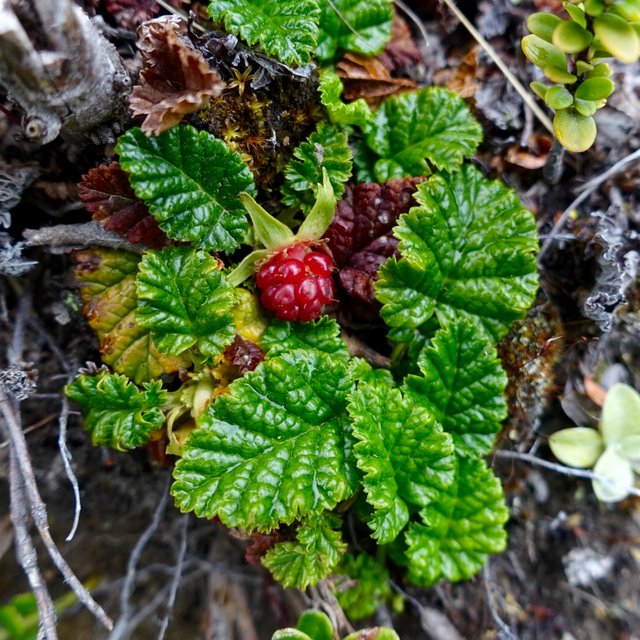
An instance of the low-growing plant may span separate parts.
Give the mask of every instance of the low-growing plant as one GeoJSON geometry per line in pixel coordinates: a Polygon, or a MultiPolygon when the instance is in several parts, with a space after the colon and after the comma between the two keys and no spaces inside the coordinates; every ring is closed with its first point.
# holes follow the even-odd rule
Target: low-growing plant
{"type": "MultiPolygon", "coordinates": [[[[295,628],[282,629],[274,633],[271,640],[334,640],[335,636],[331,622],[327,615],[317,610],[307,610],[301,616],[295,628]]],[[[383,627],[376,627],[360,630],[345,636],[343,640],[399,640],[397,633],[391,629],[383,627]]]]}
{"type": "MultiPolygon", "coordinates": [[[[243,531],[263,542],[258,558],[282,585],[303,589],[335,574],[353,577],[354,586],[340,591],[340,601],[355,618],[370,614],[391,593],[375,586],[391,565],[403,567],[410,582],[422,586],[476,575],[489,555],[505,549],[508,512],[500,482],[486,462],[507,411],[503,395],[507,381],[494,347],[531,305],[537,289],[535,220],[513,191],[466,162],[481,141],[481,128],[462,99],[444,88],[430,87],[390,96],[374,110],[362,99],[344,103],[342,81],[331,64],[338,52],[380,53],[391,34],[392,3],[313,0],[272,4],[246,0],[211,3],[210,15],[229,31],[260,47],[261,71],[238,96],[236,85],[209,99],[220,109],[245,108],[259,119],[232,131],[205,106],[156,136],[134,127],[121,136],[115,149],[120,162],[96,168],[84,178],[81,193],[104,224],[125,234],[144,224],[139,240],[152,239],[142,255],[98,248],[78,253],[76,273],[87,319],[98,336],[103,360],[111,369],[82,374],[66,390],[81,407],[94,443],[124,451],[161,439],[176,458],[171,493],[180,509],[243,531]],[[266,103],[288,100],[288,114],[299,108],[307,81],[317,90],[297,118],[307,123],[304,137],[292,130],[285,144],[274,135],[269,181],[259,169],[268,143],[255,143],[256,130],[269,124],[266,103]],[[355,328],[365,323],[387,331],[389,358],[365,360],[350,355],[338,320],[355,328]],[[362,535],[357,546],[342,538],[348,524],[362,535]],[[363,312],[358,322],[348,323],[354,308],[363,312]],[[324,64],[317,83],[312,66],[324,64]],[[266,289],[275,286],[264,309],[266,289]],[[328,282],[337,287],[327,299],[328,282]]],[[[184,33],[180,37],[222,77],[237,78],[219,58],[207,55],[209,39],[184,33]]]]}
{"type": "Polygon", "coordinates": [[[636,0],[571,0],[563,3],[569,19],[563,19],[553,13],[537,12],[528,17],[527,26],[531,33],[522,39],[522,49],[526,57],[541,70],[552,85],[537,81],[531,83],[532,90],[556,113],[553,122],[555,136],[562,146],[573,152],[585,151],[593,145],[597,132],[594,114],[603,107],[615,89],[611,66],[604,60],[611,57],[628,64],[636,63],[640,55],[640,2],[636,0]]]}
{"type": "Polygon", "coordinates": [[[550,449],[560,461],[574,467],[591,468],[600,477],[592,480],[594,492],[598,499],[604,502],[616,502],[626,498],[635,480],[634,472],[640,472],[640,395],[636,390],[625,384],[617,383],[610,388],[606,395],[598,428],[576,427],[560,430],[552,435],[549,440],[550,449]]]}

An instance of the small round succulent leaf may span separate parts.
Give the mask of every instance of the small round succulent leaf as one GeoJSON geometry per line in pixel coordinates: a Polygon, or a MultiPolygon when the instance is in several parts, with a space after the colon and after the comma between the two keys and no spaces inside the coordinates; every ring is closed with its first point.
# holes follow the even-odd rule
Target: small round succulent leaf
{"type": "Polygon", "coordinates": [[[584,100],[592,100],[594,101],[608,98],[615,91],[615,83],[607,77],[597,76],[596,77],[588,78],[579,85],[575,93],[576,98],[584,100]]]}
{"type": "Polygon", "coordinates": [[[592,145],[595,140],[597,131],[595,122],[592,117],[582,115],[578,111],[573,108],[569,108],[558,111],[553,119],[554,134],[563,147],[572,152],[581,152],[586,150],[592,145]]]}
{"type": "Polygon", "coordinates": [[[564,21],[557,26],[553,33],[552,43],[563,52],[574,54],[581,52],[589,46],[594,36],[583,27],[575,22],[564,21]]]}
{"type": "Polygon", "coordinates": [[[530,15],[527,19],[527,27],[530,32],[540,38],[550,43],[552,42],[553,33],[556,27],[563,22],[561,18],[551,13],[545,12],[537,12],[530,15]]]}
{"type": "Polygon", "coordinates": [[[603,407],[600,425],[600,431],[607,446],[618,443],[623,437],[640,434],[640,394],[630,386],[623,383],[619,383],[612,386],[607,393],[603,407]]]}
{"type": "Polygon", "coordinates": [[[599,432],[595,429],[583,427],[576,427],[561,430],[553,434],[549,439],[549,445],[555,457],[563,463],[573,467],[586,468],[592,467],[596,462],[604,450],[602,438],[599,432]]]}
{"type": "Polygon", "coordinates": [[[552,109],[557,110],[569,108],[573,103],[573,96],[564,86],[558,85],[548,89],[544,99],[547,105],[552,109]]]}
{"type": "Polygon", "coordinates": [[[596,35],[601,45],[614,57],[622,62],[629,64],[633,64],[637,61],[640,54],[640,41],[636,32],[630,24],[621,17],[611,13],[608,13],[594,19],[593,26],[596,35]]]}
{"type": "Polygon", "coordinates": [[[522,51],[530,61],[541,69],[552,66],[567,70],[567,60],[566,56],[559,48],[536,35],[531,34],[523,38],[521,44],[522,51]]]}
{"type": "Polygon", "coordinates": [[[598,480],[594,479],[592,482],[595,495],[601,502],[617,502],[623,500],[629,495],[629,489],[633,486],[634,480],[634,475],[631,463],[617,452],[616,447],[610,446],[605,451],[599,459],[593,469],[594,473],[609,480],[598,480]]]}

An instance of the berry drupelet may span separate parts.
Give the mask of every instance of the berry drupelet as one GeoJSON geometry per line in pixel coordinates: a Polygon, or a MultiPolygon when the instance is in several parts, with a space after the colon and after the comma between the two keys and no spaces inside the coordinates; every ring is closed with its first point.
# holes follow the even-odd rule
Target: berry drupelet
{"type": "Polygon", "coordinates": [[[316,319],[321,315],[323,306],[333,302],[334,292],[332,273],[335,269],[335,263],[329,255],[317,250],[312,243],[304,242],[286,246],[279,250],[261,265],[256,275],[256,283],[261,292],[261,301],[263,306],[281,320],[306,322],[316,319]]]}

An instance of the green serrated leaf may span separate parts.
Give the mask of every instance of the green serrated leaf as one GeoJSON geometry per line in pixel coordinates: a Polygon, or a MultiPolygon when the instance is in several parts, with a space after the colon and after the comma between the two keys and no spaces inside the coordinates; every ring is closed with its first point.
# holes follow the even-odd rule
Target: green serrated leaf
{"type": "Polygon", "coordinates": [[[453,481],[455,466],[451,439],[425,410],[410,404],[398,390],[380,380],[373,384],[361,382],[351,397],[349,412],[353,421],[353,435],[357,441],[354,450],[358,468],[365,474],[362,482],[369,504],[375,508],[369,524],[373,531],[372,537],[385,544],[395,539],[408,522],[411,504],[421,508],[439,496],[440,492],[453,481]]]}
{"type": "Polygon", "coordinates": [[[393,592],[389,584],[389,573],[386,567],[373,557],[365,553],[361,553],[356,556],[347,554],[343,557],[339,566],[339,574],[347,576],[349,585],[346,589],[341,585],[337,586],[336,595],[340,604],[349,618],[356,621],[373,615],[381,604],[393,596],[393,592]]]}
{"type": "Polygon", "coordinates": [[[382,52],[392,34],[393,14],[392,3],[388,0],[320,0],[320,25],[316,55],[322,61],[332,61],[338,53],[350,51],[366,55],[376,55],[382,52]]]}
{"type": "Polygon", "coordinates": [[[350,178],[352,165],[352,154],[348,144],[348,135],[326,122],[321,122],[307,140],[296,148],[290,161],[285,169],[285,181],[282,187],[283,203],[287,206],[300,206],[306,213],[314,206],[318,191],[318,186],[323,180],[323,167],[327,171],[336,199],[340,198],[344,192],[344,183],[350,178]]]}
{"type": "Polygon", "coordinates": [[[93,444],[109,446],[121,451],[130,450],[147,442],[152,432],[162,427],[165,417],[159,405],[164,402],[165,394],[162,390],[161,382],[146,383],[142,392],[124,376],[104,372],[96,376],[81,375],[64,388],[66,395],[83,407],[85,428],[91,433],[93,444]]]}
{"type": "Polygon", "coordinates": [[[484,336],[478,334],[475,323],[461,319],[454,321],[438,331],[428,347],[423,350],[418,361],[422,376],[409,375],[405,381],[403,390],[410,401],[426,409],[452,438],[457,455],[472,457],[486,456],[490,451],[508,410],[503,394],[507,384],[507,378],[502,368],[495,349],[484,336]]]}
{"type": "Polygon", "coordinates": [[[537,248],[536,226],[533,216],[521,206],[516,194],[500,182],[486,180],[475,166],[465,165],[459,173],[437,175],[419,185],[414,197],[422,205],[401,216],[394,233],[400,240],[400,260],[392,258],[381,267],[375,295],[383,305],[381,315],[390,327],[418,328],[437,311],[441,326],[459,317],[475,319],[479,331],[484,330],[493,342],[505,335],[514,320],[521,317],[532,303],[537,289],[537,272],[534,252],[537,248]]]}
{"type": "Polygon", "coordinates": [[[223,21],[227,31],[239,36],[250,45],[259,44],[264,51],[286,64],[296,66],[308,63],[316,46],[318,34],[319,9],[316,0],[279,0],[275,2],[265,2],[261,0],[211,0],[208,11],[214,21],[223,21]]]}
{"type": "Polygon", "coordinates": [[[353,494],[357,485],[357,475],[351,451],[352,441],[346,417],[346,396],[352,385],[346,362],[314,349],[292,351],[264,361],[256,370],[235,381],[202,418],[199,426],[188,438],[174,472],[175,482],[171,491],[182,511],[194,511],[200,517],[212,518],[217,515],[225,525],[268,531],[281,524],[329,509],[353,494]]]}
{"type": "Polygon", "coordinates": [[[137,318],[140,325],[152,331],[153,338],[161,351],[173,355],[179,355],[196,344],[201,354],[210,358],[218,355],[233,341],[235,334],[234,319],[231,311],[236,301],[233,289],[219,269],[218,261],[205,252],[193,250],[189,247],[169,247],[159,251],[148,251],[144,254],[137,279],[138,303],[137,318]]]}
{"type": "Polygon", "coordinates": [[[455,481],[443,492],[441,499],[433,502],[421,512],[422,524],[412,522],[406,534],[409,580],[420,586],[430,586],[443,577],[453,582],[468,579],[478,572],[490,554],[502,552],[506,545],[506,533],[503,526],[509,516],[500,482],[480,459],[459,459],[459,466],[455,481]]]}
{"type": "Polygon", "coordinates": [[[368,145],[379,157],[374,167],[376,178],[381,182],[408,176],[425,176],[431,173],[427,160],[438,169],[455,171],[465,158],[474,154],[482,138],[482,130],[465,103],[457,94],[439,87],[431,87],[390,97],[375,112],[373,122],[366,139],[368,145]]]}
{"type": "Polygon", "coordinates": [[[293,323],[274,319],[268,327],[262,337],[261,346],[267,353],[269,358],[294,349],[316,349],[346,361],[350,357],[347,348],[340,336],[340,327],[335,320],[326,316],[321,316],[318,320],[306,323],[293,323]]]}
{"type": "Polygon", "coordinates": [[[103,362],[117,372],[125,375],[137,384],[158,378],[161,374],[175,372],[181,367],[187,367],[190,361],[184,357],[173,357],[161,353],[152,339],[149,331],[139,325],[136,315],[138,304],[135,285],[140,257],[126,252],[103,248],[94,248],[74,254],[77,264],[75,274],[80,286],[80,293],[83,304],[83,312],[100,341],[100,351],[103,362]]]}
{"type": "Polygon", "coordinates": [[[227,252],[239,246],[248,229],[244,208],[239,197],[240,192],[256,193],[251,172],[238,153],[232,150],[222,141],[205,131],[199,131],[188,125],[179,125],[157,136],[148,137],[138,128],[131,129],[119,138],[116,148],[122,166],[130,175],[130,181],[138,197],[144,200],[160,227],[173,239],[195,243],[200,248],[227,252]]]}
{"type": "MultiPolygon", "coordinates": [[[[296,532],[297,542],[279,542],[267,552],[262,559],[262,563],[283,586],[302,589],[315,584],[330,575],[348,546],[342,541],[340,532],[335,530],[341,523],[340,519],[328,514],[323,514],[303,521],[296,532]]],[[[299,625],[299,629],[310,633],[299,625]]]]}
{"type": "Polygon", "coordinates": [[[365,101],[361,98],[347,104],[341,101],[341,97],[343,89],[343,84],[339,76],[333,71],[326,70],[321,75],[319,85],[319,89],[321,97],[321,102],[326,109],[329,121],[335,125],[356,125],[364,131],[368,130],[371,125],[373,113],[365,101]]]}

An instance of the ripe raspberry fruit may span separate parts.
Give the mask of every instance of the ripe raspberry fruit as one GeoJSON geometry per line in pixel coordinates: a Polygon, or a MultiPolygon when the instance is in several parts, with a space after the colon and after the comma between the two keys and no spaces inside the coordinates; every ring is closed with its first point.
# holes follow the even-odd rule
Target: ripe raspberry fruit
{"type": "Polygon", "coordinates": [[[263,306],[281,320],[306,322],[316,319],[321,315],[323,306],[332,302],[334,294],[334,288],[331,273],[336,268],[331,256],[314,249],[309,243],[299,243],[284,247],[271,256],[259,269],[256,275],[256,283],[261,292],[261,301],[263,306]]]}

